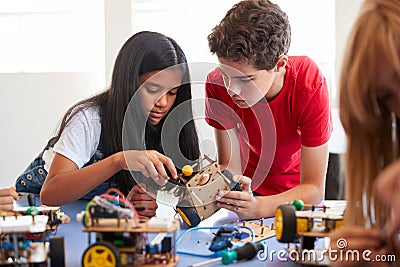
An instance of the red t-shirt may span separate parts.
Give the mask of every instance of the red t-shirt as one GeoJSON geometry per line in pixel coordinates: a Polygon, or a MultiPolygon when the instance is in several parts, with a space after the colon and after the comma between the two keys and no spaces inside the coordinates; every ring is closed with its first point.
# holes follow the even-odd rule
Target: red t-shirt
{"type": "Polygon", "coordinates": [[[206,86],[206,120],[213,127],[219,129],[238,129],[243,175],[252,178],[252,190],[263,195],[272,195],[286,191],[300,184],[300,171],[301,145],[312,147],[320,146],[328,141],[332,131],[332,124],[330,112],[329,97],[326,81],[318,67],[310,58],[302,56],[296,57],[290,56],[287,64],[284,85],[277,97],[268,102],[264,99],[250,108],[241,108],[234,104],[223,84],[222,76],[218,68],[208,74],[206,86]]]}

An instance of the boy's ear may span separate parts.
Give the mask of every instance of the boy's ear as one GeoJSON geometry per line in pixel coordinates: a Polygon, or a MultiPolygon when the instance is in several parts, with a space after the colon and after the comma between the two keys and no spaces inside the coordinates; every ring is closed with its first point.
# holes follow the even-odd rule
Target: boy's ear
{"type": "Polygon", "coordinates": [[[275,66],[275,72],[279,72],[285,69],[288,59],[288,56],[286,55],[281,55],[278,60],[278,61],[275,66]]]}

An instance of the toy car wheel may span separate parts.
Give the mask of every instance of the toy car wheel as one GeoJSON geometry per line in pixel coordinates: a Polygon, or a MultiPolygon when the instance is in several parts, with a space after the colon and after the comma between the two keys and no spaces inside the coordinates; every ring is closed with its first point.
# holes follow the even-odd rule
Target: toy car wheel
{"type": "Polygon", "coordinates": [[[61,235],[56,237],[51,237],[49,241],[50,248],[50,261],[51,267],[64,267],[65,265],[65,252],[64,239],[61,235]]]}
{"type": "Polygon", "coordinates": [[[201,220],[195,208],[193,208],[189,202],[190,201],[185,200],[181,200],[176,207],[176,209],[179,214],[184,221],[189,227],[193,227],[198,225],[201,221],[201,220]]]}
{"type": "Polygon", "coordinates": [[[82,267],[98,267],[102,266],[113,267],[120,267],[120,256],[119,252],[116,247],[112,244],[108,242],[101,241],[93,244],[88,247],[85,251],[82,257],[82,267]]]}
{"type": "Polygon", "coordinates": [[[301,248],[304,249],[312,250],[316,247],[315,246],[316,237],[306,237],[304,235],[301,239],[301,248]]]}
{"type": "Polygon", "coordinates": [[[277,208],[275,215],[276,235],[277,239],[279,242],[288,243],[295,241],[296,235],[296,230],[297,226],[295,209],[293,205],[282,205],[277,208]]]}

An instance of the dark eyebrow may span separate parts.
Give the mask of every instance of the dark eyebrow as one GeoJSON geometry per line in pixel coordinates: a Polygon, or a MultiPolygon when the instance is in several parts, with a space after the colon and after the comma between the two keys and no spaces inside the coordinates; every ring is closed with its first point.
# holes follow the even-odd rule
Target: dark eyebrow
{"type": "Polygon", "coordinates": [[[230,77],[224,72],[222,70],[220,67],[218,67],[220,71],[223,75],[228,77],[232,79],[240,79],[247,78],[251,78],[256,74],[242,75],[230,77]]]}

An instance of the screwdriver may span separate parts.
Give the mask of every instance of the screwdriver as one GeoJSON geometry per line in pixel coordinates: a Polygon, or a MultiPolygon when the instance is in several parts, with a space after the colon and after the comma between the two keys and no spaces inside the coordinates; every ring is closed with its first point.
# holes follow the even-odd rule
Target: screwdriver
{"type": "Polygon", "coordinates": [[[225,250],[221,252],[220,257],[213,259],[205,261],[191,265],[191,267],[195,267],[202,266],[219,261],[223,261],[221,262],[225,265],[227,265],[237,260],[249,260],[254,258],[258,253],[260,251],[265,249],[264,244],[260,242],[253,243],[248,242],[244,246],[231,250],[225,250]]]}

